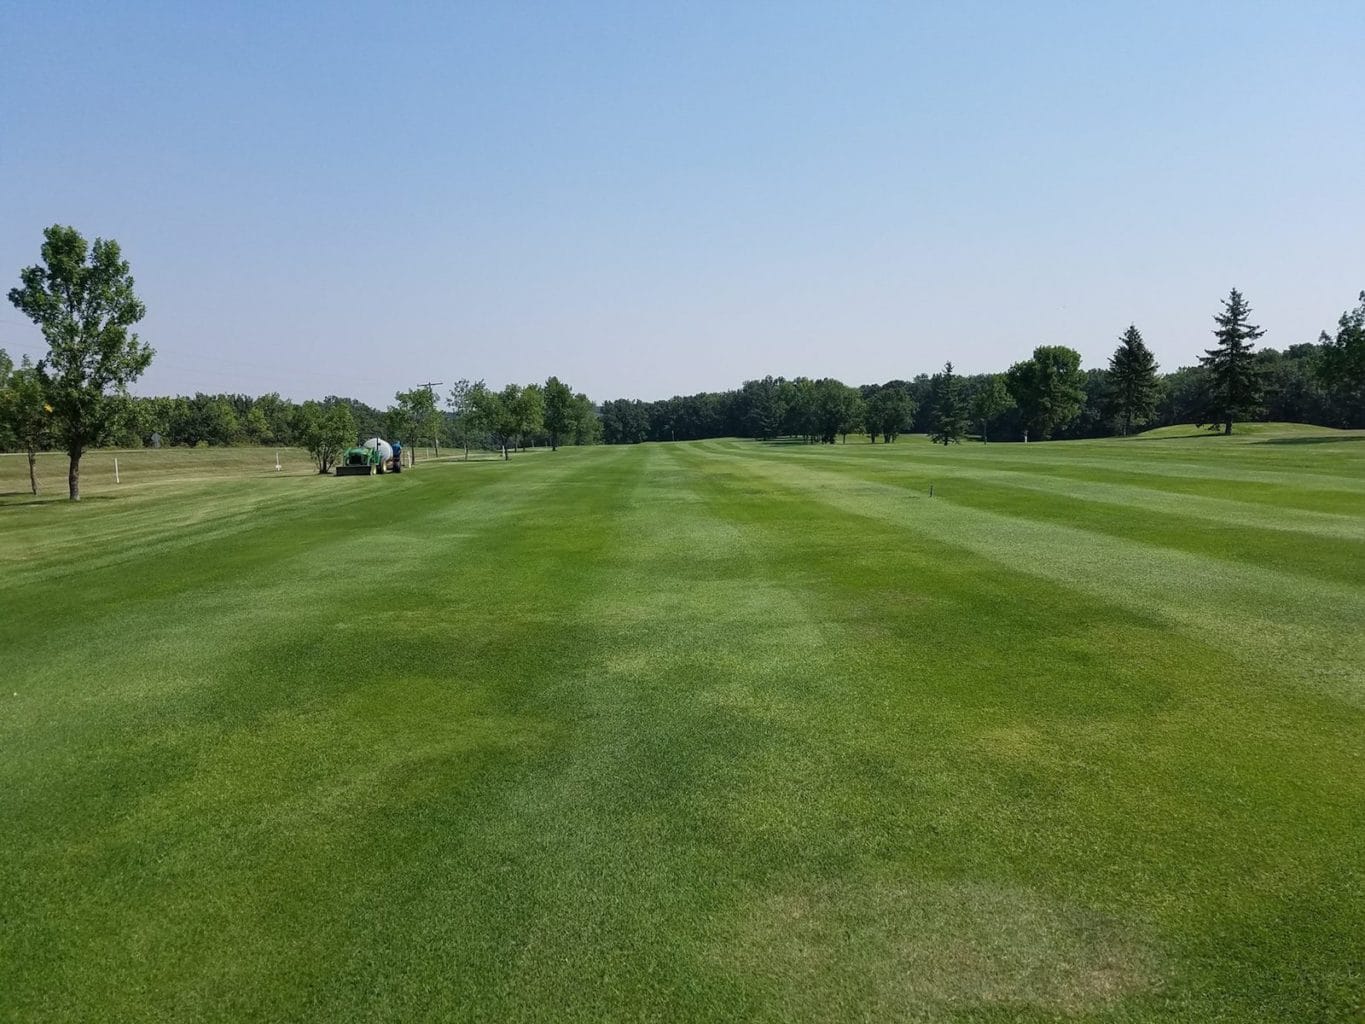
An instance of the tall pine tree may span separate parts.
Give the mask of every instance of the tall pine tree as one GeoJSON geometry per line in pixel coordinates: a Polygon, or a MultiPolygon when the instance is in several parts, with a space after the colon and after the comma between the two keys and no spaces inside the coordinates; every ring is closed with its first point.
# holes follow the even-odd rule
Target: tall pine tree
{"type": "Polygon", "coordinates": [[[1210,425],[1223,424],[1223,434],[1231,434],[1234,421],[1255,415],[1260,409],[1262,385],[1259,369],[1254,362],[1254,342],[1265,334],[1264,329],[1249,322],[1251,310],[1241,293],[1235,287],[1223,304],[1223,313],[1215,315],[1217,346],[1200,358],[1201,364],[1209,370],[1206,421],[1210,425]]]}
{"type": "Polygon", "coordinates": [[[959,442],[968,429],[968,414],[961,377],[954,373],[952,363],[947,362],[942,373],[935,375],[932,382],[933,408],[933,428],[930,441],[946,445],[959,442]]]}
{"type": "Polygon", "coordinates": [[[1130,325],[1121,337],[1119,346],[1111,357],[1108,370],[1109,397],[1111,412],[1118,424],[1123,435],[1128,435],[1135,425],[1147,422],[1154,412],[1157,399],[1157,363],[1135,325],[1130,325]]]}

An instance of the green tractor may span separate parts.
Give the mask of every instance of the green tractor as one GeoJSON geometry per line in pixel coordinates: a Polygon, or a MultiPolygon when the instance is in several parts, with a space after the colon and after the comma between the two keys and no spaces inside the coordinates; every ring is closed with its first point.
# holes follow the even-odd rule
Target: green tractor
{"type": "Polygon", "coordinates": [[[345,451],[335,469],[336,476],[371,475],[390,473],[402,472],[402,445],[396,441],[391,444],[379,437],[372,437],[361,445],[349,448],[345,451]]]}
{"type": "Polygon", "coordinates": [[[385,472],[384,461],[378,448],[358,446],[346,449],[334,472],[336,476],[365,475],[370,476],[385,472]]]}

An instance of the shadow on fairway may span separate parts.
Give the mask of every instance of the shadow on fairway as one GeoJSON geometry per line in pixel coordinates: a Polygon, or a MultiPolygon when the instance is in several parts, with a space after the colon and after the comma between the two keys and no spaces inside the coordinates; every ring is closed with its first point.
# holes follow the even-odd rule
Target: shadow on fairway
{"type": "MultiPolygon", "coordinates": [[[[41,505],[72,504],[67,496],[47,495],[33,496],[29,491],[12,491],[8,492],[0,492],[0,509],[24,507],[41,505]]],[[[82,497],[78,504],[113,501],[118,500],[120,496],[110,495],[92,495],[82,497]]]]}
{"type": "Polygon", "coordinates": [[[1252,442],[1259,445],[1304,445],[1355,442],[1365,441],[1365,433],[1346,436],[1314,436],[1270,438],[1252,442]]]}
{"type": "Polygon", "coordinates": [[[1150,442],[1198,438],[1215,438],[1229,436],[1222,433],[1222,431],[1197,430],[1186,434],[1167,434],[1154,436],[1142,435],[1134,435],[1124,438],[1117,439],[1126,441],[1141,441],[1150,442]]]}
{"type": "MultiPolygon", "coordinates": [[[[829,448],[842,446],[845,442],[837,441],[832,444],[821,442],[810,442],[800,438],[790,437],[769,439],[754,439],[755,443],[766,446],[781,447],[793,446],[807,448],[829,448]]],[[[851,444],[866,444],[866,441],[858,441],[851,444]]]]}

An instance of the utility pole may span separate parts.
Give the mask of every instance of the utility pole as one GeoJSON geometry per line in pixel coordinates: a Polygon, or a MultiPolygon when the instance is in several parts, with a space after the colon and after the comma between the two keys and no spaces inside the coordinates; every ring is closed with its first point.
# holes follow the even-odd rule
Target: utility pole
{"type": "Polygon", "coordinates": [[[438,386],[442,386],[444,382],[426,382],[415,387],[423,387],[427,389],[432,400],[433,406],[433,423],[432,438],[436,457],[439,457],[439,411],[436,406],[436,401],[434,392],[434,388],[438,386]]]}

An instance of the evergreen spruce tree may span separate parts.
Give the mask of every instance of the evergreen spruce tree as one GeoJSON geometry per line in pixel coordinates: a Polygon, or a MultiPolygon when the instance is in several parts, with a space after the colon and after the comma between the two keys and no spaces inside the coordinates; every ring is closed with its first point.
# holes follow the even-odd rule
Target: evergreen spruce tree
{"type": "Polygon", "coordinates": [[[1111,357],[1108,372],[1108,379],[1111,413],[1119,424],[1121,433],[1126,436],[1131,432],[1134,426],[1148,421],[1154,412],[1157,399],[1157,363],[1135,325],[1130,325],[1121,337],[1119,346],[1111,357]]]}
{"type": "Polygon", "coordinates": [[[946,445],[959,442],[968,429],[968,414],[961,377],[954,373],[952,363],[947,362],[942,373],[935,375],[932,382],[933,394],[933,428],[930,441],[946,445]]]}
{"type": "Polygon", "coordinates": [[[1209,389],[1207,397],[1206,423],[1212,425],[1222,424],[1224,434],[1231,434],[1234,421],[1255,415],[1260,409],[1262,387],[1260,373],[1253,356],[1254,342],[1265,334],[1263,329],[1249,322],[1251,310],[1241,293],[1235,287],[1223,302],[1224,310],[1215,317],[1218,345],[1199,358],[1200,362],[1209,372],[1209,389]]]}

